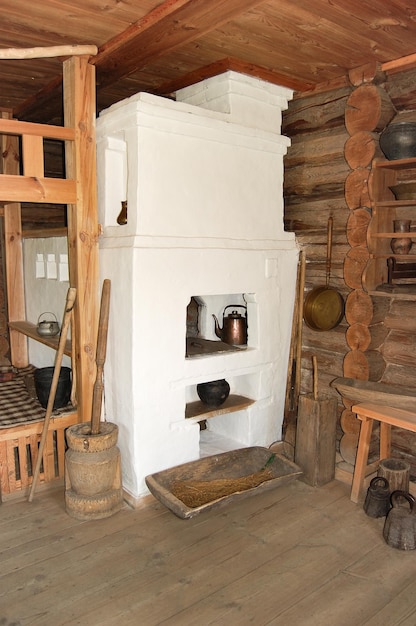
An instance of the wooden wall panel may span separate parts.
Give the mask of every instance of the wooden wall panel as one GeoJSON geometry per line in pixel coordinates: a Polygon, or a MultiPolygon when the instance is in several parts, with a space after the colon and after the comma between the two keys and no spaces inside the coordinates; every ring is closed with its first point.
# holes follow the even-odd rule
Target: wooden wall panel
{"type": "MultiPolygon", "coordinates": [[[[345,374],[345,365],[360,372],[360,376],[394,385],[415,386],[416,370],[414,343],[416,303],[386,298],[371,298],[361,289],[358,272],[365,261],[366,230],[371,214],[368,185],[372,177],[367,155],[369,151],[379,155],[378,134],[362,127],[349,136],[345,126],[345,114],[348,99],[354,88],[337,89],[326,93],[298,96],[283,115],[283,132],[293,141],[285,161],[285,229],[296,233],[299,244],[306,254],[306,269],[305,292],[314,287],[325,283],[325,232],[328,216],[334,217],[333,260],[331,273],[333,284],[344,295],[347,305],[347,316],[336,329],[322,333],[310,330],[303,323],[302,348],[301,393],[310,393],[312,389],[312,356],[317,356],[319,377],[319,394],[338,396],[340,418],[345,410],[342,400],[330,386],[331,380],[345,374]],[[360,149],[359,138],[365,140],[366,146],[360,149]]],[[[377,95],[383,88],[397,111],[416,108],[416,69],[412,69],[377,80],[377,95]]],[[[408,459],[416,476],[415,437],[395,432],[393,436],[393,453],[408,459]]],[[[344,445],[349,462],[354,455],[351,446],[344,445]]],[[[340,420],[338,431],[338,445],[344,433],[340,420]]],[[[347,434],[354,440],[355,429],[347,434]]]]}

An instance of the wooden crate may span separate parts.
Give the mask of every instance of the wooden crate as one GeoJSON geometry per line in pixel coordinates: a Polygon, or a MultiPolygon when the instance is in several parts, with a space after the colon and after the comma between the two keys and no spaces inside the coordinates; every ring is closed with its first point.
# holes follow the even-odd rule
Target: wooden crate
{"type": "MultiPolygon", "coordinates": [[[[43,421],[37,421],[8,428],[0,429],[0,501],[4,501],[13,497],[28,495],[36,462],[36,457],[43,426],[43,421]]],[[[56,417],[51,417],[43,454],[43,459],[39,476],[38,485],[51,485],[64,479],[64,462],[66,446],[65,435],[66,428],[79,422],[77,411],[56,417]]]]}

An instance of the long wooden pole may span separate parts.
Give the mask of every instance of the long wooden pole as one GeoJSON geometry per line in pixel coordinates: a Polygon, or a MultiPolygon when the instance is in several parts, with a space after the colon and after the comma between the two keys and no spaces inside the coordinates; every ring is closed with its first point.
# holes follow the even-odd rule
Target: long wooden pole
{"type": "Polygon", "coordinates": [[[295,299],[292,322],[291,338],[286,388],[285,401],[285,417],[288,418],[294,407],[293,408],[295,369],[295,360],[296,346],[298,327],[299,296],[300,265],[300,258],[299,258],[297,270],[297,274],[295,299]]]}
{"type": "Polygon", "coordinates": [[[29,59],[42,58],[50,58],[64,56],[79,56],[88,55],[95,56],[99,49],[94,45],[58,45],[56,46],[24,48],[4,48],[0,49],[0,60],[8,59],[9,60],[29,59]]]}
{"type": "Polygon", "coordinates": [[[303,310],[304,312],[304,294],[305,282],[306,262],[304,250],[301,250],[300,255],[300,268],[299,291],[298,329],[297,336],[296,363],[294,393],[294,397],[295,411],[297,411],[301,385],[301,370],[302,348],[303,310]]]}
{"type": "Polygon", "coordinates": [[[60,337],[55,359],[54,370],[46,411],[41,437],[30,491],[28,501],[32,501],[37,481],[39,476],[43,453],[48,431],[50,419],[52,413],[61,367],[62,360],[64,353],[66,340],[72,312],[76,296],[76,288],[69,288],[68,290],[60,337]]]}
{"type": "Polygon", "coordinates": [[[103,382],[103,371],[106,355],[109,314],[111,281],[106,278],[103,282],[97,339],[96,358],[96,364],[97,368],[95,384],[94,384],[92,405],[91,424],[91,435],[99,434],[100,430],[100,421],[102,402],[102,397],[104,385],[103,382]]]}
{"type": "Polygon", "coordinates": [[[313,396],[315,401],[318,400],[318,371],[317,362],[317,358],[315,355],[312,357],[313,365],[313,396]]]}

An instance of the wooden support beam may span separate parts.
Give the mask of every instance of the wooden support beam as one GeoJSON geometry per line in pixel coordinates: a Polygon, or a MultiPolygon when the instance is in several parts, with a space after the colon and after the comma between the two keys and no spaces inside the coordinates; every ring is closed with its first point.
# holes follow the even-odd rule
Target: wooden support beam
{"type": "Polygon", "coordinates": [[[29,176],[39,178],[44,178],[44,161],[43,138],[44,137],[31,135],[22,135],[23,172],[25,176],[29,176]]]}
{"type": "MultiPolygon", "coordinates": [[[[6,275],[6,285],[8,297],[8,317],[9,321],[14,321],[23,320],[26,314],[25,307],[23,266],[22,232],[21,227],[21,204],[16,202],[4,205],[4,225],[5,247],[6,275]]],[[[29,365],[28,354],[27,338],[14,330],[10,330],[10,340],[11,362],[15,367],[25,367],[29,365]]]]}
{"type": "Polygon", "coordinates": [[[73,140],[75,137],[75,132],[73,128],[69,128],[52,125],[47,125],[5,118],[7,119],[0,119],[0,133],[15,135],[31,135],[38,136],[49,139],[66,140],[73,140]]]}
{"type": "Polygon", "coordinates": [[[122,78],[135,72],[156,59],[160,58],[210,32],[239,15],[261,4],[265,0],[196,0],[167,0],[123,32],[102,46],[97,55],[91,62],[97,67],[97,84],[101,87],[111,84],[122,78]]]}
{"type": "MultiPolygon", "coordinates": [[[[5,256],[6,287],[8,299],[8,321],[24,320],[25,316],[25,303],[23,269],[23,259],[21,213],[21,206],[18,201],[5,205],[3,210],[4,220],[5,256]]],[[[14,180],[14,187],[16,187],[16,176],[19,172],[19,144],[18,137],[14,136],[0,135],[1,170],[4,175],[14,180]]],[[[10,331],[10,340],[11,362],[15,367],[26,367],[28,363],[28,350],[26,337],[15,331],[10,331]]],[[[0,111],[0,121],[9,120],[12,112],[0,111]]]]}
{"type": "MultiPolygon", "coordinates": [[[[237,16],[261,4],[265,0],[190,0],[166,0],[124,31],[103,45],[96,56],[90,58],[89,62],[96,66],[98,90],[113,83],[137,71],[157,59],[176,50],[218,27],[237,16]]],[[[56,76],[41,90],[15,108],[15,116],[24,119],[50,120],[60,113],[55,104],[61,102],[62,84],[62,76],[56,76]]]]}
{"type": "Polygon", "coordinates": [[[0,202],[19,202],[65,204],[72,202],[76,202],[77,194],[75,181],[62,179],[48,178],[38,178],[34,176],[17,176],[1,175],[0,202]]]}
{"type": "Polygon", "coordinates": [[[59,46],[38,47],[24,48],[4,48],[0,49],[0,59],[27,59],[48,58],[81,55],[96,55],[98,50],[97,46],[93,45],[61,45],[59,46]]]}
{"type": "Polygon", "coordinates": [[[410,55],[399,58],[385,63],[381,65],[381,70],[387,73],[391,74],[411,69],[416,67],[416,53],[410,55]]]}
{"type": "Polygon", "coordinates": [[[77,297],[74,309],[75,335],[75,344],[74,349],[79,422],[90,421],[91,417],[93,388],[96,375],[95,359],[98,321],[98,239],[99,233],[97,203],[96,176],[95,105],[95,68],[89,64],[86,57],[72,57],[63,63],[65,126],[75,128],[75,142],[66,142],[66,172],[68,177],[76,181],[76,202],[68,205],[68,243],[70,278],[70,284],[77,289],[77,297]]]}

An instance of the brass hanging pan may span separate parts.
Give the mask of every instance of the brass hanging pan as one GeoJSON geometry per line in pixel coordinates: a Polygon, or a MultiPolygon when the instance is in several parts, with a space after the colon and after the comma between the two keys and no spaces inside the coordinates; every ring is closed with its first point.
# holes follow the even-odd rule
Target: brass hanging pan
{"type": "Polygon", "coordinates": [[[304,302],[304,320],[307,326],[313,330],[318,331],[327,331],[332,329],[339,325],[344,315],[344,301],[340,293],[329,286],[332,256],[332,239],[333,219],[331,215],[328,220],[327,235],[326,283],[324,286],[319,286],[312,289],[307,295],[304,302]]]}

